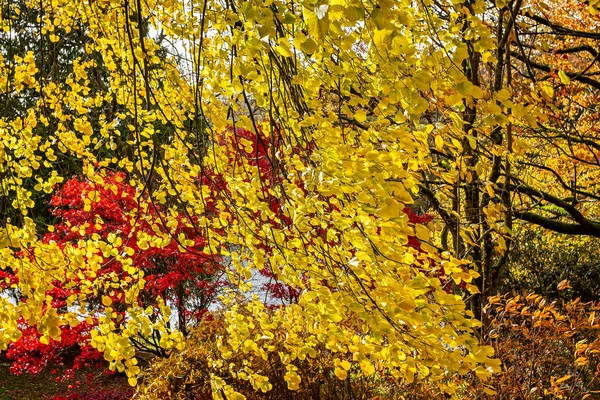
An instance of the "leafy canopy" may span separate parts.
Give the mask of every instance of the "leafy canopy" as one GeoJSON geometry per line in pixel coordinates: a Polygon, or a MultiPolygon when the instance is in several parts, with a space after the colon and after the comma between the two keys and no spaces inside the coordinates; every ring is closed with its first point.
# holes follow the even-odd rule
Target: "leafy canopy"
{"type": "MultiPolygon", "coordinates": [[[[285,351],[279,354],[290,390],[303,383],[294,364],[323,348],[334,354],[346,354],[366,377],[376,373],[404,380],[430,379],[451,395],[457,387],[443,379],[450,373],[474,372],[483,379],[500,368],[490,347],[480,346],[474,332],[480,325],[458,294],[449,289],[449,279],[476,292],[471,283],[479,274],[464,267],[468,263],[432,247],[426,221],[410,221],[405,208],[418,195],[419,172],[432,164],[428,139],[437,128],[422,118],[433,103],[458,111],[482,90],[467,82],[460,65],[467,62],[467,47],[490,60],[496,47],[484,19],[485,1],[447,3],[452,18],[438,19],[430,2],[284,1],[95,1],[47,0],[4,5],[1,21],[5,40],[24,31],[36,38],[40,48],[1,48],[2,97],[22,100],[18,114],[0,118],[0,167],[3,201],[12,211],[0,234],[0,267],[17,277],[18,303],[0,296],[0,317],[5,323],[0,335],[0,349],[19,338],[18,318],[37,328],[45,341],[60,339],[60,326],[79,321],[76,312],[56,312],[47,293],[78,276],[99,277],[107,257],[113,257],[127,271],[117,282],[125,312],[113,308],[105,293],[113,284],[103,279],[79,279],[79,288],[65,302],[84,311],[90,298],[101,298],[105,308],[90,341],[116,369],[124,370],[135,385],[137,371],[133,343],[140,334],[157,336],[165,350],[182,346],[183,334],[169,324],[170,307],[164,301],[149,311],[139,301],[149,284],[136,249],[177,247],[177,251],[224,257],[231,289],[221,298],[227,333],[215,339],[221,355],[207,361],[218,372],[232,354],[251,354],[265,358],[274,348],[268,344],[276,331],[285,331],[285,351]],[[73,161],[93,190],[83,192],[84,210],[93,210],[97,189],[115,191],[104,170],[120,171],[136,191],[137,202],[129,208],[127,239],[137,243],[124,251],[119,235],[82,234],[63,244],[39,239],[48,228],[33,212],[56,185],[68,178],[53,166],[64,159],[73,161]],[[242,301],[255,271],[264,269],[300,296],[286,307],[270,308],[258,296],[242,301]],[[64,54],[72,35],[78,36],[81,51],[64,54]],[[16,24],[25,16],[34,16],[35,25],[16,24]],[[149,227],[155,234],[151,243],[144,233],[149,227]]],[[[223,374],[211,374],[214,395],[237,398],[231,378],[246,380],[257,390],[270,390],[270,383],[247,365],[223,374]]],[[[335,374],[343,380],[350,364],[342,363],[335,374]]],[[[98,231],[112,228],[98,219],[98,231]]]]}

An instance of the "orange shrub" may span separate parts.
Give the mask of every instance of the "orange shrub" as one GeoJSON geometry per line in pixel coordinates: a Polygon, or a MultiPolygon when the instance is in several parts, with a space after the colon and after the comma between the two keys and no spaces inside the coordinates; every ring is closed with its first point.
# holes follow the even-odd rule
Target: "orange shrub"
{"type": "Polygon", "coordinates": [[[497,357],[501,359],[504,370],[490,384],[497,393],[485,395],[482,384],[473,379],[465,392],[465,398],[518,399],[540,399],[557,398],[572,399],[599,398],[600,390],[599,372],[600,352],[600,324],[596,318],[597,303],[582,303],[578,300],[562,303],[548,302],[540,295],[531,294],[524,296],[497,296],[491,298],[485,310],[486,334],[484,340],[495,348],[497,357]]]}

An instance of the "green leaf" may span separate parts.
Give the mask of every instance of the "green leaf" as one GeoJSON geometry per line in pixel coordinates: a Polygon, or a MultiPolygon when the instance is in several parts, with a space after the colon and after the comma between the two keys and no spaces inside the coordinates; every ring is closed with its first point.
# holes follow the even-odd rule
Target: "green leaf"
{"type": "Polygon", "coordinates": [[[282,21],[283,24],[292,24],[296,22],[296,17],[294,14],[287,12],[289,13],[286,13],[282,21]]]}

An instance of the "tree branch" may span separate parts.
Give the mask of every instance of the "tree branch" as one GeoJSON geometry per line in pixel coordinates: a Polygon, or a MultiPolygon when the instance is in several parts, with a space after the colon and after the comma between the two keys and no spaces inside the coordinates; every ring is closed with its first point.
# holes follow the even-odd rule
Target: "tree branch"
{"type": "Polygon", "coordinates": [[[554,33],[563,35],[567,35],[585,38],[596,39],[600,39],[600,33],[583,31],[576,30],[567,28],[563,26],[557,24],[547,19],[540,16],[526,13],[525,17],[529,18],[543,25],[550,27],[554,33]]]}
{"type": "MultiPolygon", "coordinates": [[[[517,52],[511,51],[511,56],[531,66],[536,69],[546,72],[551,72],[552,68],[546,65],[538,63],[527,58],[517,52]]],[[[600,82],[597,81],[586,76],[581,75],[575,72],[564,72],[571,80],[575,80],[580,82],[585,83],[595,88],[600,90],[600,82]]]]}
{"type": "Polygon", "coordinates": [[[593,225],[594,223],[583,216],[580,211],[576,209],[574,205],[564,200],[543,191],[528,186],[509,184],[509,189],[512,191],[518,192],[547,201],[563,209],[577,222],[582,226],[593,225]]]}
{"type": "Polygon", "coordinates": [[[580,46],[573,47],[571,48],[559,49],[552,51],[556,54],[570,54],[585,51],[589,52],[593,57],[597,57],[598,55],[598,51],[591,46],[589,45],[582,45],[580,46]]]}
{"type": "Polygon", "coordinates": [[[520,212],[516,211],[512,214],[517,218],[526,221],[555,232],[572,235],[600,237],[600,226],[596,223],[586,226],[579,224],[575,224],[565,223],[549,219],[534,213],[528,212],[520,212]]]}

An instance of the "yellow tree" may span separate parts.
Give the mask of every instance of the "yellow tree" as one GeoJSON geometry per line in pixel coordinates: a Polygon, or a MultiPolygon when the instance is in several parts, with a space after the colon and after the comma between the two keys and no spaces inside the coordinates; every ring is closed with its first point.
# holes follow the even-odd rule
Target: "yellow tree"
{"type": "Polygon", "coordinates": [[[545,214],[531,208],[518,210],[517,217],[564,234],[599,236],[595,204],[598,200],[596,185],[598,140],[597,107],[599,85],[597,77],[599,65],[597,49],[600,36],[595,33],[600,22],[596,14],[584,2],[566,2],[559,5],[552,2],[532,2],[523,12],[523,20],[515,34],[521,47],[511,50],[515,73],[522,76],[518,87],[523,97],[522,103],[537,103],[542,114],[536,124],[518,127],[517,138],[526,143],[523,156],[517,161],[518,168],[512,175],[514,189],[527,198],[526,205],[538,201],[547,206],[545,214]],[[542,87],[542,91],[533,91],[532,87],[542,87]],[[537,39],[532,41],[533,32],[537,32],[537,39]]]}
{"type": "MultiPolygon", "coordinates": [[[[514,126],[515,150],[518,154],[510,171],[510,188],[513,192],[513,217],[522,222],[515,225],[514,234],[544,230],[544,241],[551,243],[558,241],[574,249],[577,259],[554,270],[563,279],[569,275],[575,280],[573,287],[585,287],[590,278],[572,277],[577,273],[587,277],[595,273],[593,263],[585,263],[585,251],[595,247],[598,239],[598,192],[596,182],[598,174],[598,139],[597,106],[600,86],[598,82],[598,17],[592,3],[572,1],[559,2],[529,2],[523,9],[521,21],[514,33],[515,44],[511,49],[512,68],[515,84],[516,101],[522,104],[536,104],[541,114],[536,124],[519,124],[514,126]],[[578,261],[583,263],[583,269],[577,270],[578,261]]],[[[540,256],[547,254],[556,259],[567,252],[541,250],[540,256]]],[[[499,275],[509,271],[498,270],[499,275]]]]}
{"type": "MultiPolygon", "coordinates": [[[[65,178],[52,165],[59,159],[73,159],[92,185],[105,186],[102,169],[126,171],[130,184],[139,189],[139,204],[130,221],[140,221],[154,203],[166,210],[156,224],[152,242],[138,235],[139,248],[158,247],[177,241],[182,251],[193,251],[194,241],[177,230],[182,224],[207,238],[204,254],[219,254],[232,260],[228,275],[234,289],[222,297],[227,333],[215,339],[221,353],[207,364],[217,372],[233,353],[265,357],[274,350],[269,343],[276,333],[285,332],[284,353],[279,354],[290,390],[302,384],[295,363],[323,348],[352,362],[338,364],[336,375],[342,380],[352,366],[366,376],[377,374],[411,382],[416,379],[435,381],[440,391],[452,395],[457,387],[446,379],[450,374],[474,372],[483,379],[499,369],[490,347],[480,346],[475,331],[480,325],[459,294],[447,289],[450,279],[476,293],[472,282],[479,274],[467,268],[467,262],[433,246],[427,225],[409,222],[406,209],[418,195],[420,186],[437,196],[426,184],[430,174],[454,184],[467,181],[477,163],[472,151],[483,138],[473,131],[478,108],[486,109],[480,129],[492,138],[509,124],[495,108],[511,96],[498,85],[488,92],[479,87],[480,63],[503,63],[505,36],[498,45],[487,24],[487,2],[339,1],[115,1],[50,1],[7,4],[1,14],[5,35],[33,34],[40,46],[18,53],[2,48],[2,96],[27,107],[0,120],[0,152],[3,200],[16,212],[2,227],[0,265],[18,277],[19,303],[0,297],[1,347],[18,338],[20,317],[39,329],[43,340],[59,339],[60,325],[76,322],[86,311],[86,296],[122,289],[127,307],[125,316],[108,305],[91,340],[116,370],[125,371],[134,385],[138,371],[131,340],[154,331],[164,349],[182,348],[182,333],[169,328],[169,305],[160,305],[161,319],[138,305],[144,282],[142,271],[132,261],[132,249],[114,240],[91,236],[63,246],[38,239],[48,227],[36,225],[37,192],[49,192],[65,178]],[[277,309],[268,308],[257,296],[242,302],[240,294],[250,289],[252,272],[269,267],[277,280],[301,293],[297,302],[277,309]],[[67,302],[71,311],[60,315],[51,310],[49,293],[57,282],[75,282],[80,286],[67,302]],[[94,279],[107,256],[121,262],[129,277],[94,279]],[[451,154],[457,161],[444,172],[428,148],[433,141],[438,152],[451,154]],[[82,41],[81,51],[68,53],[50,50],[69,48],[68,38],[75,33],[82,41]],[[21,15],[35,15],[35,24],[16,29],[21,15]],[[47,67],[68,64],[64,76],[47,67]],[[173,215],[188,215],[187,221],[178,221],[173,215]],[[420,246],[411,245],[410,237],[419,238],[420,246]],[[254,140],[239,134],[252,131],[254,140]]],[[[256,390],[269,390],[272,384],[248,365],[226,375],[210,374],[215,397],[237,398],[231,378],[248,381],[256,390]]],[[[486,185],[465,187],[471,203],[486,185]]],[[[446,219],[442,201],[435,207],[448,223],[461,215],[446,219]]],[[[94,190],[83,201],[92,206],[94,190]]],[[[457,223],[455,240],[463,240],[457,223]]],[[[484,208],[492,214],[494,201],[484,208]]],[[[476,224],[470,210],[466,218],[476,224]]]]}
{"type": "MultiPolygon", "coordinates": [[[[457,257],[470,259],[481,273],[476,283],[484,297],[496,291],[508,259],[513,231],[524,224],[530,224],[562,234],[597,237],[599,232],[595,204],[598,199],[595,182],[597,161],[598,35],[595,31],[598,23],[595,2],[513,1],[448,3],[435,2],[430,15],[441,43],[449,43],[448,35],[456,34],[462,38],[455,51],[455,62],[447,71],[455,81],[446,95],[432,103],[424,118],[435,126],[430,142],[433,162],[422,172],[420,207],[434,210],[439,215],[442,228],[439,245],[453,252],[457,257]]],[[[482,297],[473,302],[474,311],[480,312],[482,297]]]]}

